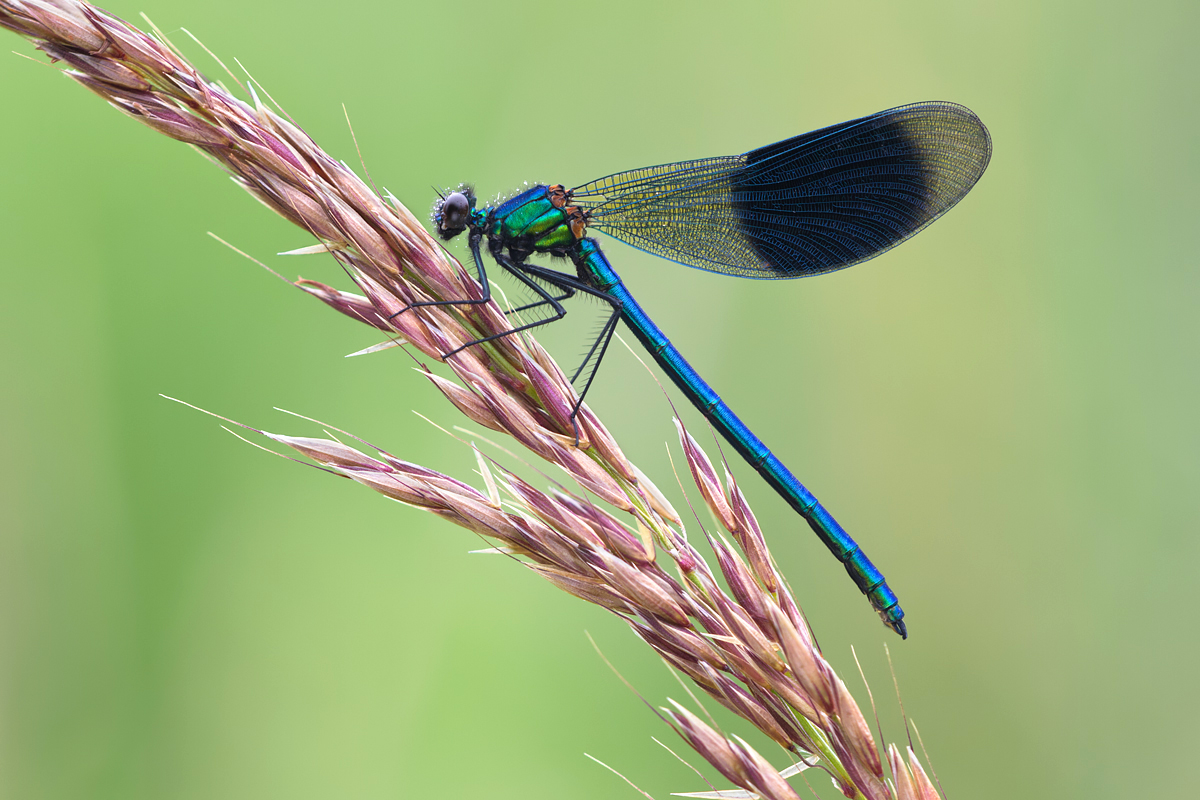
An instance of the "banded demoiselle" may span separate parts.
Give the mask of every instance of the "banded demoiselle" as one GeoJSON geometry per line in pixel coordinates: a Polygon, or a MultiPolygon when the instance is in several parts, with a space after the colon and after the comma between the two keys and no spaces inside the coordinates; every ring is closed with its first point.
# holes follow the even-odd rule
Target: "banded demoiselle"
{"type": "Polygon", "coordinates": [[[887,625],[906,638],[904,613],[884,577],[837,521],[699,376],[632,297],[594,239],[585,235],[591,226],[640,249],[703,270],[757,279],[797,278],[834,271],[873,258],[912,236],[954,206],[977,182],[991,158],[991,136],[975,114],[963,106],[939,101],[903,106],[807,133],[739,155],[668,164],[615,174],[572,189],[538,184],[493,207],[477,208],[473,191],[467,185],[439,199],[433,211],[438,233],[446,241],[467,230],[485,301],[438,301],[435,305],[485,302],[490,290],[480,249],[485,236],[492,259],[540,298],[520,311],[546,306],[551,314],[498,335],[503,336],[560,319],[567,313],[560,302],[579,292],[608,302],[612,312],[572,381],[593,365],[571,417],[576,413],[621,318],[679,389],[726,439],[803,518],[838,559],[887,625]],[[574,276],[526,262],[534,253],[570,258],[576,269],[574,276]]]}

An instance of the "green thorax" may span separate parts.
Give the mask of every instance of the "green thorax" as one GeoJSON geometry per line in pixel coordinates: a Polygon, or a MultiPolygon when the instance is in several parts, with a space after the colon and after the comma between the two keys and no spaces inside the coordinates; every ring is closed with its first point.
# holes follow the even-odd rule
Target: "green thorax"
{"type": "Polygon", "coordinates": [[[487,221],[484,226],[490,238],[497,239],[516,252],[564,254],[586,235],[586,216],[581,208],[569,204],[570,196],[563,187],[538,185],[530,188],[492,208],[481,211],[487,221]]]}

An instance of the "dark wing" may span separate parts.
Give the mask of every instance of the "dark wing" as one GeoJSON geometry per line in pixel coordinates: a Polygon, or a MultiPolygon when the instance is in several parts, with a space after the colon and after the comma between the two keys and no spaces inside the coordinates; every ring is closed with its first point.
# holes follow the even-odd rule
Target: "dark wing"
{"type": "Polygon", "coordinates": [[[955,205],[980,178],[991,156],[991,139],[985,126],[968,108],[951,103],[931,102],[904,106],[794,137],[741,155],[650,167],[610,176],[574,189],[575,201],[589,211],[593,226],[636,247],[700,269],[755,278],[795,278],[832,271],[870,259],[909,238],[955,205]]]}

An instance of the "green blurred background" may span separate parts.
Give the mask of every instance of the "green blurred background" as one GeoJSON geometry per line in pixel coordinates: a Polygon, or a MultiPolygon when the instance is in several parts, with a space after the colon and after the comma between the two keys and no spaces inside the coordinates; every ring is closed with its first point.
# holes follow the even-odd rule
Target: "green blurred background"
{"type": "MultiPolygon", "coordinates": [[[[860,539],[903,598],[913,636],[904,644],[886,631],[808,529],[741,464],[734,466],[831,660],[865,704],[849,648],[857,648],[892,741],[903,738],[883,646],[890,646],[903,696],[950,797],[1195,797],[1200,658],[1196,603],[1200,557],[1198,170],[1197,3],[737,3],[339,3],[115,1],[109,10],[134,22],[143,10],[211,75],[219,70],[178,28],[187,27],[230,64],[237,57],[330,153],[357,162],[340,104],[345,102],[373,177],[424,216],[434,186],[474,180],[485,198],[534,180],[575,184],[635,166],[735,152],[906,102],[941,99],[968,104],[991,128],[996,154],[978,188],[944,220],[881,260],[817,280],[771,284],[704,274],[605,241],[631,289],[706,377],[860,539]]],[[[320,417],[380,443],[401,456],[473,480],[470,452],[411,413],[451,426],[460,419],[398,352],[344,360],[379,337],[285,286],[205,236],[210,229],[288,274],[336,281],[332,260],[271,257],[312,241],[259,206],[195,153],[128,120],[50,69],[11,55],[0,58],[4,291],[0,292],[0,796],[15,798],[634,798],[624,783],[582,756],[591,752],[658,798],[706,786],[650,738],[681,744],[600,662],[584,631],[653,705],[683,691],[619,622],[500,559],[468,555],[475,537],[329,476],[262,455],[159,391],[279,432],[316,433],[272,405],[320,417]]],[[[670,409],[644,370],[618,346],[590,400],[638,464],[669,488],[670,409]]],[[[541,338],[564,363],[574,363],[597,308],[580,304],[573,320],[541,338]]],[[[32,48],[4,32],[3,51],[32,48]]]]}

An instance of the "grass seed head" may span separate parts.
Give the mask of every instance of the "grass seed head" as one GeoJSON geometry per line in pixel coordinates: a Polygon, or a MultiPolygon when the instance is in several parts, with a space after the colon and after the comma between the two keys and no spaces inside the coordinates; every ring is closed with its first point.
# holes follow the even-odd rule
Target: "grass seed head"
{"type": "MultiPolygon", "coordinates": [[[[22,35],[67,67],[66,74],[125,114],[170,137],[194,145],[264,205],[317,238],[349,274],[361,295],[302,279],[294,284],[341,313],[396,337],[431,360],[447,363],[458,382],[426,372],[432,383],[466,416],[489,430],[506,433],[537,456],[560,467],[589,493],[635,520],[629,526],[588,500],[563,491],[548,495],[503,474],[515,502],[503,505],[465,483],[381,452],[373,456],[335,440],[267,434],[337,474],[490,538],[562,590],[621,615],[639,636],[698,685],[786,748],[815,751],[793,712],[834,748],[821,754],[844,791],[871,799],[889,796],[870,732],[841,681],[815,647],[808,625],[786,586],[778,579],[762,531],[731,476],[726,475],[727,495],[708,457],[676,419],[688,467],[705,502],[742,549],[744,558],[719,541],[717,562],[731,589],[727,595],[700,554],[687,542],[678,514],[623,452],[597,416],[585,405],[575,410],[578,397],[558,366],[531,337],[510,334],[508,317],[496,303],[413,306],[428,301],[482,299],[483,288],[392,195],[381,197],[341,162],[328,155],[294,123],[258,100],[248,103],[206,78],[164,42],[80,0],[0,0],[0,25],[22,35]],[[669,576],[654,560],[655,543],[679,566],[682,583],[669,576]],[[466,344],[499,335],[485,345],[466,344]]],[[[791,800],[796,796],[778,772],[741,740],[732,742],[680,706],[665,713],[682,736],[732,783],[772,800],[791,800]]],[[[906,766],[894,746],[886,752],[896,780],[896,800],[932,800],[938,796],[911,752],[906,766]]]]}

